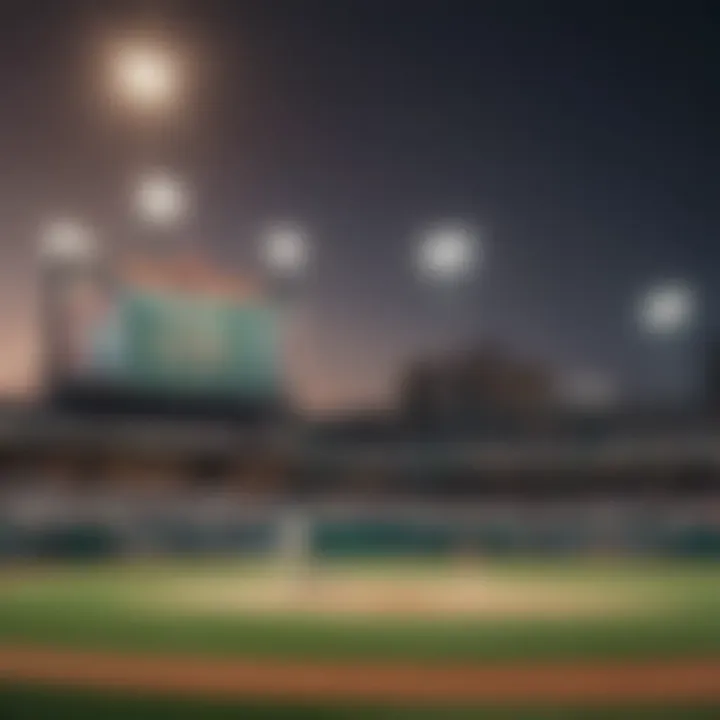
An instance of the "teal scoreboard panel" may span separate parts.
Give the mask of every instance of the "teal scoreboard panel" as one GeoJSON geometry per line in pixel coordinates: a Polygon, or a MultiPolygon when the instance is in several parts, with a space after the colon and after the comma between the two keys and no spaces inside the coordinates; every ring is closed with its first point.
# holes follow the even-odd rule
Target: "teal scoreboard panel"
{"type": "Polygon", "coordinates": [[[95,378],[101,377],[132,390],[161,391],[166,394],[219,396],[225,399],[260,399],[274,397],[279,393],[281,377],[278,310],[273,304],[263,299],[241,302],[228,298],[177,293],[127,290],[116,295],[113,309],[93,334],[90,351],[92,356],[87,366],[95,378]]]}

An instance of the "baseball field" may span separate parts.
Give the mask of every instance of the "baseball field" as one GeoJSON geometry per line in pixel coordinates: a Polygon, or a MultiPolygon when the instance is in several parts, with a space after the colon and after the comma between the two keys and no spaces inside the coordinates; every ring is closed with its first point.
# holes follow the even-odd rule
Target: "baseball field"
{"type": "Polygon", "coordinates": [[[213,560],[134,562],[76,566],[8,565],[0,573],[0,717],[236,717],[452,717],[717,717],[720,706],[720,568],[716,563],[609,559],[546,561],[412,560],[323,562],[305,566],[213,560]]]}

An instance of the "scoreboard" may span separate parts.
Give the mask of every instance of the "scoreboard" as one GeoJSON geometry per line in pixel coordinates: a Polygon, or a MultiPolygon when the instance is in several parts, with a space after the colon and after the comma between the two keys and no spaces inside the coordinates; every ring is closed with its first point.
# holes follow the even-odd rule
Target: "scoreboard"
{"type": "Polygon", "coordinates": [[[208,393],[247,397],[261,397],[273,394],[278,384],[278,361],[277,312],[270,304],[256,301],[240,304],[218,298],[181,295],[134,293],[122,299],[119,308],[123,350],[119,368],[124,380],[135,387],[161,388],[176,392],[208,393]]]}
{"type": "Polygon", "coordinates": [[[171,397],[259,403],[276,401],[281,393],[280,309],[272,299],[259,294],[241,294],[188,285],[164,283],[139,283],[126,279],[116,282],[86,274],[65,276],[57,287],[53,303],[53,335],[56,339],[54,376],[63,385],[79,389],[105,387],[138,395],[171,397]]]}

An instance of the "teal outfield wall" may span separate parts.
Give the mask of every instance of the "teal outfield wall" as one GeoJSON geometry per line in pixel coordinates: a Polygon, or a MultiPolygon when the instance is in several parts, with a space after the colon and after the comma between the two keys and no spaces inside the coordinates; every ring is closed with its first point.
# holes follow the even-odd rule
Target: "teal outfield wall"
{"type": "MultiPolygon", "coordinates": [[[[720,557],[720,528],[702,524],[688,525],[682,528],[627,526],[613,534],[595,532],[579,523],[545,528],[530,529],[511,524],[493,523],[460,525],[440,521],[410,522],[398,520],[311,521],[309,546],[315,556],[333,558],[372,556],[434,556],[468,554],[508,556],[582,554],[605,552],[669,556],[704,557],[720,557]]],[[[278,518],[213,524],[178,521],[153,521],[119,529],[99,522],[68,522],[31,528],[5,521],[0,526],[0,552],[2,556],[88,559],[145,552],[173,555],[210,553],[264,555],[280,551],[281,524],[278,518]]]]}

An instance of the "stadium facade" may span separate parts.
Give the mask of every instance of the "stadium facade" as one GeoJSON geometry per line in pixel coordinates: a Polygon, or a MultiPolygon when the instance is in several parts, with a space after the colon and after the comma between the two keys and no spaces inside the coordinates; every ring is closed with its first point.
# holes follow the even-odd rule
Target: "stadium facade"
{"type": "Polygon", "coordinates": [[[138,552],[271,549],[287,507],[302,508],[320,551],[435,552],[471,547],[480,552],[614,548],[618,551],[720,552],[720,426],[704,408],[560,408],[551,395],[547,372],[497,356],[464,358],[461,372],[452,364],[413,374],[398,412],[357,415],[314,423],[286,412],[279,308],[262,291],[192,256],[181,256],[112,265],[93,256],[52,263],[44,267],[45,392],[39,403],[0,407],[0,552],[9,555],[138,552]]]}

